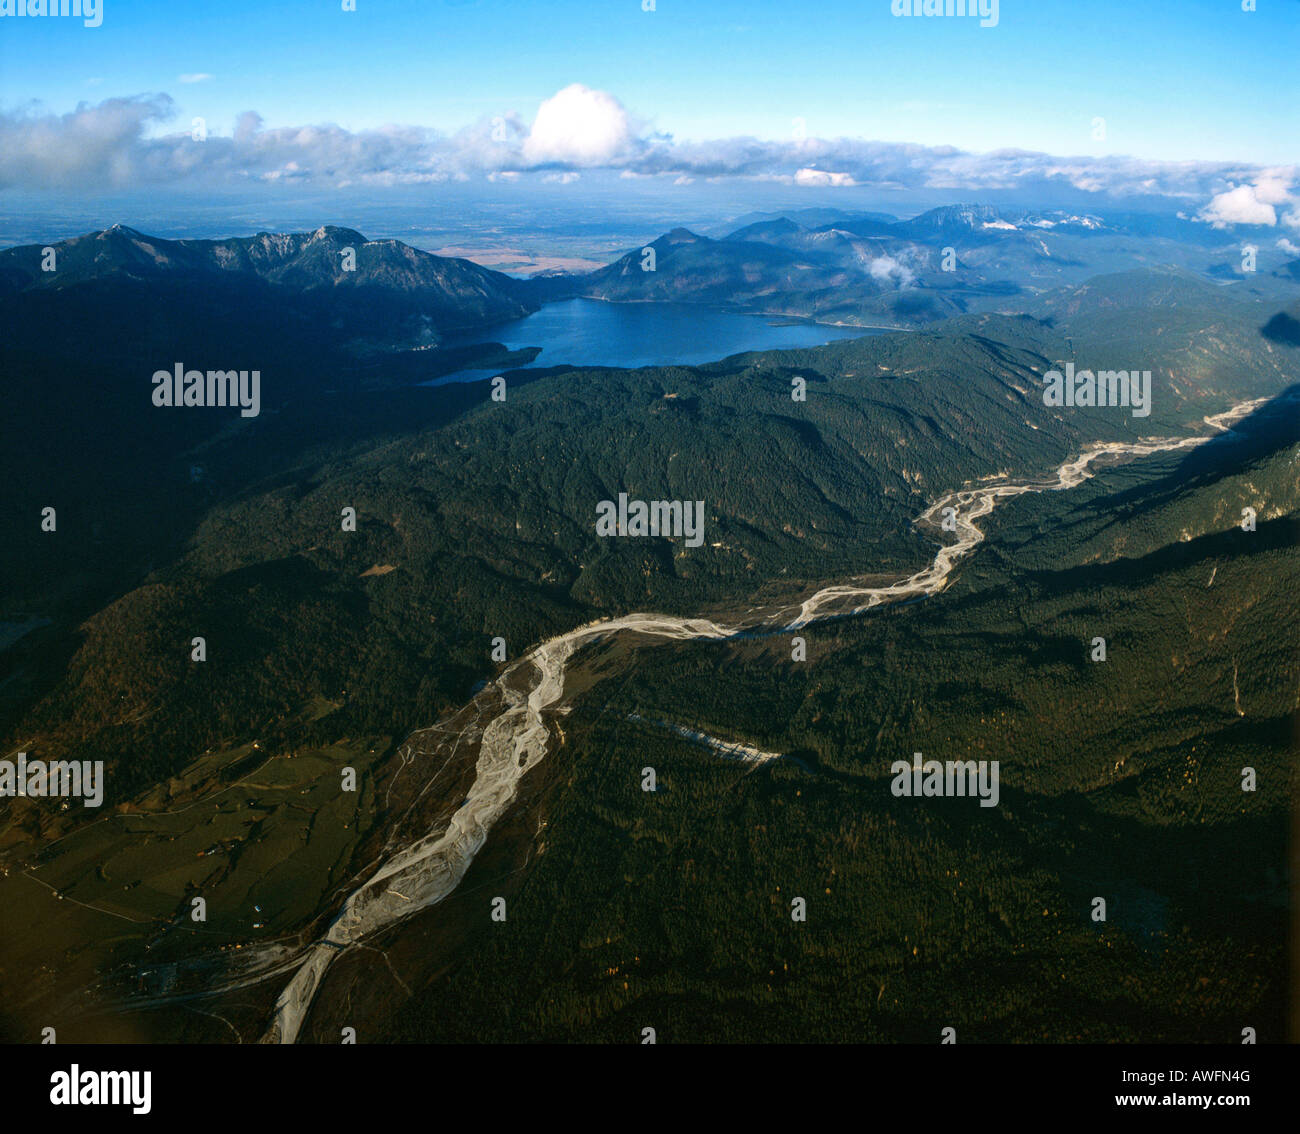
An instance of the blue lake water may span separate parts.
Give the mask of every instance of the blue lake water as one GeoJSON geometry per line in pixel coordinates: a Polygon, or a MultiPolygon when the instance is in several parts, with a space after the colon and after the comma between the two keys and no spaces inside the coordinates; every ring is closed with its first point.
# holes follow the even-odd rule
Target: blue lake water
{"type": "MultiPolygon", "coordinates": [[[[582,298],[547,304],[532,315],[472,334],[449,337],[444,345],[452,346],[497,341],[511,348],[538,346],[543,351],[527,369],[571,364],[628,367],[711,362],[739,352],[815,346],[841,339],[882,332],[872,329],[840,327],[809,323],[771,325],[769,316],[742,314],[695,305],[667,303],[615,303],[582,298]]],[[[425,385],[480,379],[501,372],[497,370],[468,370],[436,378],[425,385]]]]}

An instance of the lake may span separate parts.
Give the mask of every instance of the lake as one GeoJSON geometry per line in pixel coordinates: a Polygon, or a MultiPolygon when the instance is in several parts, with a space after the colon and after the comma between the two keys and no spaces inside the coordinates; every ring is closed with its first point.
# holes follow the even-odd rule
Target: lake
{"type": "MultiPolygon", "coordinates": [[[[443,345],[458,346],[487,341],[500,342],[512,349],[533,346],[543,351],[527,369],[563,365],[603,365],[628,368],[657,365],[706,363],[747,351],[819,346],[835,340],[885,332],[875,329],[840,327],[811,323],[770,324],[769,316],[734,313],[697,305],[666,303],[615,303],[586,299],[574,299],[545,305],[534,314],[475,333],[449,336],[443,345]]],[[[426,385],[476,380],[501,372],[497,370],[465,370],[429,381],[426,385]]]]}

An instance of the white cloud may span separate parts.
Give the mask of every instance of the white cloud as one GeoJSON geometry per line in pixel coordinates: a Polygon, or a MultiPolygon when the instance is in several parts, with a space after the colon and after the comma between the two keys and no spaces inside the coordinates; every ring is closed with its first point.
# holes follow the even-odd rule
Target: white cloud
{"type": "Polygon", "coordinates": [[[580,180],[581,174],[571,171],[566,172],[546,174],[541,180],[545,183],[553,183],[563,185],[567,185],[580,180]]]}
{"type": "Polygon", "coordinates": [[[1234,224],[1248,224],[1272,227],[1278,224],[1278,209],[1287,208],[1281,219],[1282,224],[1300,231],[1300,198],[1292,190],[1300,176],[1300,171],[1294,168],[1276,167],[1258,170],[1250,179],[1251,184],[1235,184],[1215,195],[1196,218],[1221,229],[1234,224]]]}
{"type": "Polygon", "coordinates": [[[126,186],[148,178],[144,170],[147,146],[141,141],[146,128],[171,116],[173,103],[165,94],[149,98],[108,99],[94,106],[81,102],[75,111],[60,116],[40,113],[33,107],[0,114],[0,187],[17,186],[32,189],[79,189],[97,186],[126,186]]]}
{"type": "Polygon", "coordinates": [[[1285,253],[1292,256],[1300,256],[1300,246],[1285,237],[1277,241],[1276,246],[1285,253]]]}
{"type": "Polygon", "coordinates": [[[193,84],[207,81],[213,78],[213,75],[209,73],[184,73],[177,76],[179,82],[183,84],[193,84]]]}
{"type": "Polygon", "coordinates": [[[909,286],[914,278],[913,272],[901,262],[893,257],[883,256],[871,261],[869,265],[870,275],[879,282],[895,281],[900,288],[909,286]]]}
{"type": "Polygon", "coordinates": [[[801,168],[794,174],[794,183],[803,186],[818,186],[845,187],[858,185],[850,174],[843,172],[834,172],[824,171],[813,168],[801,168]]]}
{"type": "Polygon", "coordinates": [[[531,130],[522,147],[522,158],[531,165],[562,164],[590,167],[606,166],[633,155],[640,144],[633,122],[621,103],[613,95],[577,84],[572,84],[541,104],[531,130]]]}
{"type": "Polygon", "coordinates": [[[1202,211],[1199,217],[1217,229],[1239,224],[1273,226],[1277,224],[1277,214],[1272,204],[1259,198],[1254,187],[1247,185],[1241,185],[1214,196],[1210,202],[1202,211]]]}
{"type": "Polygon", "coordinates": [[[1273,205],[1282,205],[1291,202],[1291,183],[1289,178],[1276,171],[1269,170],[1264,172],[1255,182],[1254,190],[1256,198],[1262,202],[1273,205]]]}

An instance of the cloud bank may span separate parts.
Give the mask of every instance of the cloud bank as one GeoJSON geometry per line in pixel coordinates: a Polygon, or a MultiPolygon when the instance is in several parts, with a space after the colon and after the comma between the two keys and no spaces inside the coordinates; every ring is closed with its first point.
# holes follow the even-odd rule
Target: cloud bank
{"type": "Polygon", "coordinates": [[[352,131],[330,124],[267,129],[254,111],[241,114],[228,135],[210,122],[201,141],[187,123],[173,133],[163,132],[176,116],[176,106],[168,94],[109,99],[59,116],[32,105],[0,113],[0,188],[89,192],[189,183],[301,182],[335,186],[420,184],[480,178],[506,183],[534,175],[565,185],[587,170],[612,170],[627,177],[660,176],[682,186],[697,180],[751,179],[811,187],[964,192],[1069,189],[1110,198],[1159,197],[1187,199],[1196,218],[1217,227],[1240,224],[1300,229],[1299,169],[1224,162],[1160,162],[1120,156],[1066,157],[1013,149],[984,152],[847,138],[770,140],[745,137],[683,142],[651,131],[610,94],[573,83],[542,103],[530,124],[512,111],[451,134],[415,125],[352,131]]]}

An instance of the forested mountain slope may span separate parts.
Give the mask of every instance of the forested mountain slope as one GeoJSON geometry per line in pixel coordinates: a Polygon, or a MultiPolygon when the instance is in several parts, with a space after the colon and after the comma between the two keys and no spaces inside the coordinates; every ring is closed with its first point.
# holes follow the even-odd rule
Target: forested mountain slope
{"type": "MultiPolygon", "coordinates": [[[[511,898],[511,929],[471,925],[459,961],[409,1004],[395,1036],[448,1041],[478,1039],[621,1040],[653,1025],[661,1041],[936,1041],[941,1028],[956,1027],[959,1042],[1235,1042],[1247,1024],[1269,1039],[1285,1038],[1286,851],[1296,743],[1298,527],[1295,402],[1274,404],[1243,424],[1241,438],[1104,472],[1076,491],[1019,498],[988,521],[990,537],[943,596],[808,630],[808,661],[791,661],[789,639],[648,649],[605,665],[605,678],[566,723],[565,778],[546,804],[545,845],[511,898]],[[890,794],[890,763],[918,751],[930,758],[1000,761],[1000,806],[984,811],[971,800],[905,800],[890,794]],[[751,771],[631,717],[672,723],[798,758],[751,771]],[[1242,502],[1261,505],[1257,531],[1240,529],[1242,502]],[[661,791],[648,795],[638,786],[645,766],[657,769],[661,791]],[[807,924],[791,923],[790,898],[807,899],[807,924]],[[1106,660],[1092,661],[1095,637],[1106,638],[1106,660]],[[1254,769],[1257,790],[1243,792],[1243,768],[1254,769]],[[1106,921],[1094,920],[1095,898],[1107,901],[1106,921]]],[[[440,940],[430,921],[424,947],[440,940]]]]}

